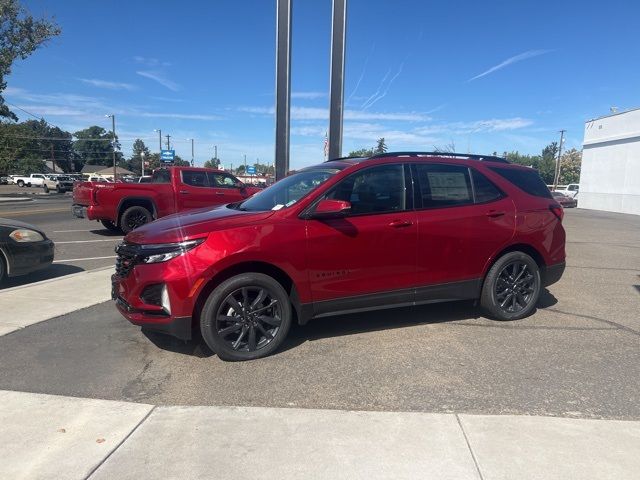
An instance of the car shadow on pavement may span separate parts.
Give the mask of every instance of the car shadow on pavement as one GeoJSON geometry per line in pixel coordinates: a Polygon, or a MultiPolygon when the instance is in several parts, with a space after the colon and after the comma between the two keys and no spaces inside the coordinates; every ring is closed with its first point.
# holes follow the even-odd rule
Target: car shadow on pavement
{"type": "Polygon", "coordinates": [[[122,237],[123,233],[118,231],[114,231],[106,229],[96,229],[94,230],[90,230],[90,233],[101,236],[106,237],[122,237]]]}
{"type": "Polygon", "coordinates": [[[8,278],[0,287],[0,293],[3,289],[22,286],[41,281],[56,278],[83,271],[85,270],[78,266],[63,264],[54,264],[44,269],[22,276],[8,278]]]}
{"type": "MultiPolygon", "coordinates": [[[[443,323],[484,318],[490,322],[494,321],[483,316],[482,311],[475,301],[456,301],[410,307],[396,308],[327,317],[313,320],[303,326],[293,324],[285,342],[275,353],[276,354],[295,348],[306,342],[327,338],[409,327],[419,325],[443,323]]],[[[194,338],[187,342],[164,334],[142,329],[142,333],[157,347],[175,353],[203,358],[215,355],[206,345],[202,339],[199,329],[193,329],[194,338]]],[[[550,307],[556,304],[558,300],[545,288],[541,293],[536,309],[550,307]]]]}

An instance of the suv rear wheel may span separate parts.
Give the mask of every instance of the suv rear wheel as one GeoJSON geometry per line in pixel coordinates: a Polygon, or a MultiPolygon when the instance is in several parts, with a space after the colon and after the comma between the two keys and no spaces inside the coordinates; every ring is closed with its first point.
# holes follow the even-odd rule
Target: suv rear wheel
{"type": "Polygon", "coordinates": [[[102,225],[109,230],[115,232],[119,232],[121,231],[119,227],[111,221],[109,220],[101,220],[102,225]]]}
{"type": "Polygon", "coordinates": [[[519,251],[514,251],[506,254],[498,259],[490,269],[485,279],[480,300],[483,308],[492,317],[498,320],[514,320],[526,317],[534,310],[540,295],[541,285],[540,271],[536,262],[528,255],[519,251]]]}
{"type": "Polygon", "coordinates": [[[211,293],[202,310],[200,324],[202,336],[206,343],[222,360],[235,361],[256,359],[270,355],[282,344],[290,328],[292,316],[291,304],[287,293],[279,283],[271,277],[260,273],[245,273],[230,278],[222,283],[211,293]]]}

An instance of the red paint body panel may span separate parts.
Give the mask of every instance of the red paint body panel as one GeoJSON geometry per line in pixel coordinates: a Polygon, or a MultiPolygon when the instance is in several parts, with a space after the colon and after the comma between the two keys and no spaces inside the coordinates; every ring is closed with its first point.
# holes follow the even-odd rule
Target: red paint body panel
{"type": "MultiPolygon", "coordinates": [[[[125,242],[138,245],[174,243],[205,237],[205,242],[184,254],[165,263],[137,265],[126,278],[114,277],[114,293],[128,304],[132,311],[119,310],[132,322],[141,325],[167,324],[179,317],[197,317],[197,301],[203,290],[216,286],[216,277],[229,269],[251,270],[259,265],[281,271],[290,279],[297,302],[302,305],[378,293],[400,291],[410,292],[420,287],[482,279],[491,265],[502,251],[516,245],[526,245],[537,252],[546,267],[565,262],[565,233],[560,220],[550,211],[550,206],[557,205],[552,199],[529,195],[490,169],[491,163],[447,158],[407,159],[391,158],[338,162],[343,169],[315,190],[289,207],[265,211],[243,211],[223,206],[195,210],[169,216],[143,226],[126,236],[125,242]],[[502,198],[491,202],[444,208],[412,209],[391,213],[360,215],[329,219],[312,219],[305,214],[338,182],[362,168],[380,164],[421,162],[422,161],[468,166],[480,172],[504,192],[502,198]],[[171,304],[171,314],[164,317],[146,313],[160,310],[158,306],[144,304],[139,297],[145,287],[159,283],[166,284],[171,304]]],[[[498,165],[507,168],[525,168],[511,165],[498,165]]]]}

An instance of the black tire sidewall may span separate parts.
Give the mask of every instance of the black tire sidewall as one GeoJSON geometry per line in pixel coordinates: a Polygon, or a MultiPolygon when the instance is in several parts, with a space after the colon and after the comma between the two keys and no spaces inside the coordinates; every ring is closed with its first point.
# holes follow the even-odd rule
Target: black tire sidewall
{"type": "Polygon", "coordinates": [[[223,360],[232,361],[238,361],[258,359],[272,354],[284,341],[290,328],[292,319],[292,309],[289,297],[282,285],[270,276],[259,273],[244,273],[230,278],[222,283],[212,291],[200,313],[200,325],[202,336],[207,346],[223,360]],[[244,286],[257,286],[268,289],[281,304],[282,320],[280,328],[275,338],[264,348],[251,352],[239,352],[234,350],[222,339],[218,336],[215,330],[215,315],[222,301],[232,292],[244,286]]]}
{"type": "Polygon", "coordinates": [[[5,260],[3,255],[4,254],[0,253],[0,286],[2,285],[7,277],[7,268],[5,264],[5,260]]]}
{"type": "Polygon", "coordinates": [[[101,224],[106,228],[111,231],[118,232],[120,231],[120,228],[110,220],[101,220],[101,224]]]}
{"type": "Polygon", "coordinates": [[[485,278],[481,296],[481,304],[485,311],[494,319],[504,321],[515,320],[523,318],[529,315],[535,310],[540,294],[542,288],[541,281],[540,268],[532,257],[523,252],[515,251],[506,254],[499,258],[490,269],[485,278]],[[534,293],[534,297],[524,310],[513,313],[506,312],[501,309],[495,297],[495,283],[499,274],[505,266],[514,261],[520,261],[525,262],[536,278],[536,289],[534,293]]]}
{"type": "Polygon", "coordinates": [[[126,209],[123,213],[120,218],[120,223],[119,221],[120,228],[125,234],[131,232],[133,229],[127,227],[126,222],[127,217],[136,211],[141,211],[147,218],[147,222],[144,224],[151,222],[153,219],[151,213],[145,207],[139,206],[133,206],[126,209]]]}

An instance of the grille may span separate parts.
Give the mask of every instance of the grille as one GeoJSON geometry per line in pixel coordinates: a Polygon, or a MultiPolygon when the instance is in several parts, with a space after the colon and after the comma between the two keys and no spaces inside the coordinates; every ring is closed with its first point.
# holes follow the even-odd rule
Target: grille
{"type": "Polygon", "coordinates": [[[138,247],[135,245],[125,243],[121,243],[116,248],[117,257],[116,262],[116,275],[121,278],[127,277],[135,266],[136,264],[140,263],[140,258],[138,255],[138,247]]]}

